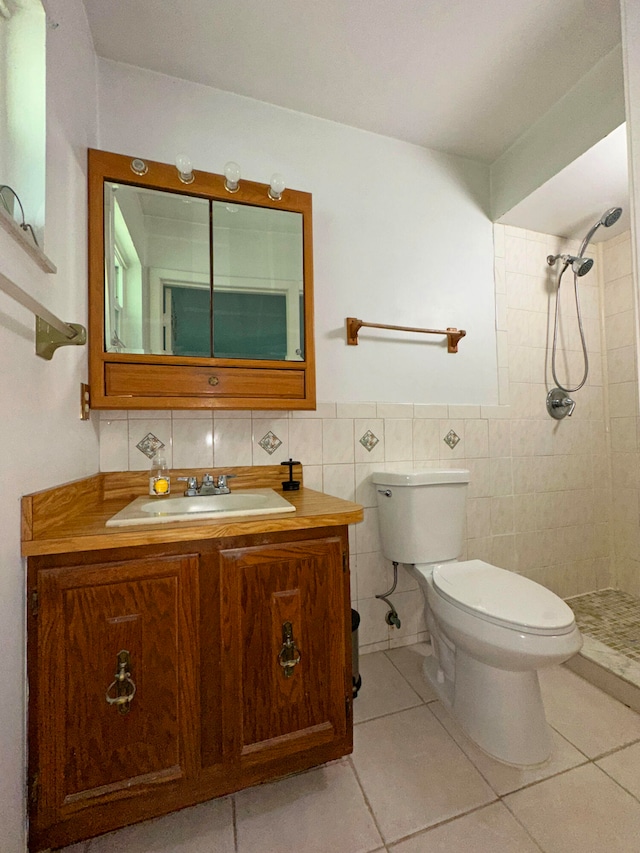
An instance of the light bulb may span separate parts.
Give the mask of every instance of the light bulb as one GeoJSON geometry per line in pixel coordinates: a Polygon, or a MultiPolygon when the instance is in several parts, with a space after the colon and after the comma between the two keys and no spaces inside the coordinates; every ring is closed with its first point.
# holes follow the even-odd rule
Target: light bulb
{"type": "Polygon", "coordinates": [[[175,163],[179,176],[180,181],[186,184],[190,184],[194,181],[194,177],[191,160],[186,154],[179,154],[176,158],[175,163]]]}
{"type": "Polygon", "coordinates": [[[225,189],[229,192],[234,193],[238,191],[239,187],[239,182],[241,174],[240,166],[236,163],[231,161],[224,165],[225,189]]]}
{"type": "Polygon", "coordinates": [[[284,178],[280,173],[276,173],[271,176],[270,185],[268,192],[268,196],[273,200],[280,200],[286,185],[284,178]]]}

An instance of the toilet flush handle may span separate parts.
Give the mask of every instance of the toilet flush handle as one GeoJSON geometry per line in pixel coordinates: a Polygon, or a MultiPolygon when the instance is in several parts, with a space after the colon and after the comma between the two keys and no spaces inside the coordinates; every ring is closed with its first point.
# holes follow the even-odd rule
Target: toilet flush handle
{"type": "Polygon", "coordinates": [[[379,489],[376,491],[381,494],[387,497],[391,497],[392,493],[390,489],[381,490],[379,489]]]}

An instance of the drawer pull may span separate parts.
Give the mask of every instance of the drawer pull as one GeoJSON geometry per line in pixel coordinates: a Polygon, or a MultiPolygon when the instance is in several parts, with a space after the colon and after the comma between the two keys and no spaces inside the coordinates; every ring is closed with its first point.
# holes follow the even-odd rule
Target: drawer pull
{"type": "Polygon", "coordinates": [[[208,379],[208,383],[212,386],[217,386],[219,383],[219,378],[216,376],[210,376],[208,379]]]}
{"type": "Polygon", "coordinates": [[[125,650],[121,650],[117,657],[117,664],[118,668],[113,681],[106,690],[106,700],[109,705],[117,705],[119,713],[126,714],[130,711],[130,705],[136,693],[136,685],[131,679],[131,668],[130,653],[125,650]]]}

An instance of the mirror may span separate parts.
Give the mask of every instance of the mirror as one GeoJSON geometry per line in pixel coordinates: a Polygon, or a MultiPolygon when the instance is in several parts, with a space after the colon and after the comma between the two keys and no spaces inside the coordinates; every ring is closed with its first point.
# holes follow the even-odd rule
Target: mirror
{"type": "Polygon", "coordinates": [[[299,213],[195,197],[104,181],[105,266],[105,352],[244,359],[303,360],[304,334],[303,319],[304,301],[302,219],[299,213]]]}
{"type": "Polygon", "coordinates": [[[90,280],[89,315],[91,404],[95,408],[314,408],[315,386],[313,351],[313,309],[311,195],[286,188],[278,199],[268,196],[269,185],[241,180],[236,191],[227,190],[224,176],[194,171],[192,182],[186,183],[175,166],[93,150],[89,150],[89,246],[90,280]]]}

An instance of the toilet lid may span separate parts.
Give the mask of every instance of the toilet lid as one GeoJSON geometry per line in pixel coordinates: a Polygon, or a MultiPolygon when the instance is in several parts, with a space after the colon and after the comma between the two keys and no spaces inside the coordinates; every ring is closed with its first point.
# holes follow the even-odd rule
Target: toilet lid
{"type": "Polygon", "coordinates": [[[479,560],[441,564],[434,567],[432,577],[434,586],[441,595],[456,605],[490,621],[521,628],[525,631],[549,633],[558,632],[568,632],[574,626],[574,614],[568,605],[554,593],[537,583],[520,575],[496,567],[479,560]]]}

